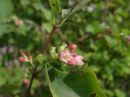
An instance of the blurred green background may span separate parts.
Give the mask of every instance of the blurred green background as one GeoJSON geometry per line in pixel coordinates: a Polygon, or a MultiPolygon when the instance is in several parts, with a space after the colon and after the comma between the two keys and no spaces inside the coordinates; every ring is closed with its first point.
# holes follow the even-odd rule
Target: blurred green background
{"type": "MultiPolygon", "coordinates": [[[[58,46],[64,42],[72,42],[77,44],[79,49],[78,50],[85,58],[85,62],[92,67],[97,74],[99,81],[104,89],[108,97],[130,97],[130,35],[130,0],[90,0],[86,6],[83,6],[81,10],[73,14],[62,26],[59,32],[53,36],[50,46],[58,46]]],[[[43,52],[45,40],[46,40],[52,29],[52,14],[51,9],[49,5],[49,0],[0,0],[0,97],[19,97],[17,93],[22,90],[21,88],[22,79],[26,76],[25,69],[22,68],[25,66],[21,66],[18,60],[19,55],[21,50],[29,51],[33,56],[39,53],[43,52]]],[[[62,8],[62,15],[66,14],[68,9],[76,4],[81,1],[77,0],[60,0],[62,8]]],[[[34,93],[34,97],[48,97],[43,94],[40,85],[41,84],[37,79],[33,85],[34,93]]],[[[58,16],[59,20],[63,17],[58,16]]]]}

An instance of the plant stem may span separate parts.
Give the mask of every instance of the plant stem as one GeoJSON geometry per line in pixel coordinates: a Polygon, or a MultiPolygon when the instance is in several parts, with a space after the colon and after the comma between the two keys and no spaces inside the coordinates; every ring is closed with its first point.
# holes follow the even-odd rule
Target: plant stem
{"type": "Polygon", "coordinates": [[[49,45],[49,44],[51,41],[53,34],[58,31],[59,27],[58,25],[54,25],[52,30],[49,35],[49,36],[46,41],[44,47],[45,45],[44,52],[46,55],[49,45]]]}
{"type": "Polygon", "coordinates": [[[31,78],[29,86],[27,90],[26,97],[29,97],[30,96],[30,92],[32,87],[33,81],[37,73],[37,64],[36,67],[33,69],[31,78]]]}

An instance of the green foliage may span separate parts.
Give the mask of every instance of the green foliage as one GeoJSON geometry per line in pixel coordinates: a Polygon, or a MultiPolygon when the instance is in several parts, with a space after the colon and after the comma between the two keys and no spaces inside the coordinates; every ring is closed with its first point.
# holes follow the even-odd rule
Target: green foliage
{"type": "Polygon", "coordinates": [[[53,97],[64,97],[68,96],[75,97],[91,97],[94,93],[95,97],[106,97],[100,87],[98,83],[98,81],[94,73],[90,68],[86,66],[87,67],[82,67],[85,69],[82,71],[80,71],[76,73],[72,73],[67,76],[64,80],[58,79],[56,76],[55,79],[51,82],[50,86],[51,84],[51,86],[53,97]]]}
{"type": "Polygon", "coordinates": [[[61,8],[60,9],[60,4],[59,0],[49,0],[53,14],[55,15],[53,16],[57,16],[60,12],[61,8]]]}
{"type": "MultiPolygon", "coordinates": [[[[22,84],[23,79],[26,78],[31,79],[32,72],[32,68],[30,64],[20,64],[18,61],[19,52],[23,50],[30,52],[35,60],[33,61],[37,63],[32,65],[39,65],[38,70],[46,72],[43,69],[46,64],[43,63],[47,61],[51,87],[53,90],[55,96],[62,97],[64,93],[72,95],[76,95],[73,97],[86,97],[86,95],[93,97],[100,95],[99,97],[104,97],[104,94],[100,93],[100,85],[105,90],[105,94],[109,97],[130,97],[130,79],[129,81],[130,73],[130,45],[130,40],[127,38],[130,34],[130,10],[129,5],[130,1],[124,0],[47,0],[0,0],[0,96],[7,96],[13,95],[19,97],[25,92],[26,88],[22,84]],[[45,43],[52,30],[55,23],[56,23],[57,23],[61,26],[59,32],[55,33],[52,38],[49,46],[58,46],[64,42],[68,43],[73,42],[78,45],[78,52],[84,56],[84,61],[96,72],[98,79],[92,74],[94,76],[89,76],[89,70],[85,70],[80,73],[75,72],[68,74],[68,72],[62,71],[61,65],[58,65],[59,61],[55,53],[59,49],[52,49],[51,56],[42,54],[36,57],[39,53],[43,53],[44,48],[46,48],[45,43]],[[15,22],[17,20],[22,20],[23,24],[18,26],[15,22]],[[89,89],[89,85],[91,85],[90,92],[86,93],[89,89]],[[51,73],[53,67],[57,68],[51,73]],[[53,56],[56,59],[52,59],[53,56]],[[90,82],[89,79],[93,79],[90,82]],[[99,82],[99,85],[95,84],[99,82]],[[94,88],[98,86],[98,89],[94,88]],[[66,91],[64,92],[61,94],[62,91],[66,91]],[[54,19],[54,23],[52,23],[54,19]],[[61,78],[59,81],[59,77],[61,78]]],[[[40,72],[36,77],[33,83],[33,87],[31,90],[31,94],[33,94],[33,97],[52,97],[48,87],[48,85],[43,72],[40,72]]],[[[49,47],[48,50],[51,48],[49,47]]]]}
{"type": "Polygon", "coordinates": [[[8,19],[11,15],[13,9],[13,5],[11,1],[12,0],[1,0],[0,3],[0,21],[4,21],[8,20],[8,19]]]}

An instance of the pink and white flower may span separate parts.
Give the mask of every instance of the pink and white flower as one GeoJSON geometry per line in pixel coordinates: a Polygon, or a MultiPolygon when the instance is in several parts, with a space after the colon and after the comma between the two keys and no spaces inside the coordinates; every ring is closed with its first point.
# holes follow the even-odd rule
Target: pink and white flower
{"type": "Polygon", "coordinates": [[[80,66],[84,64],[83,59],[83,57],[79,55],[76,56],[72,59],[75,60],[75,64],[77,65],[81,65],[80,66]]]}
{"type": "Polygon", "coordinates": [[[59,59],[63,62],[71,66],[81,66],[85,63],[83,61],[83,56],[77,55],[77,54],[72,52],[68,50],[65,50],[61,51],[59,55],[59,59]]]}
{"type": "Polygon", "coordinates": [[[64,63],[68,63],[69,60],[73,58],[73,57],[70,51],[68,50],[64,50],[60,52],[59,56],[60,60],[64,62],[64,63]]]}

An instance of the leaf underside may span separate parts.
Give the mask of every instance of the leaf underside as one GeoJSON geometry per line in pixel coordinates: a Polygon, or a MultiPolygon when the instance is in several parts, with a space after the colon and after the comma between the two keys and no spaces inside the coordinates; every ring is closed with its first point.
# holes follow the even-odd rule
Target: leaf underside
{"type": "Polygon", "coordinates": [[[73,73],[70,74],[63,80],[56,78],[52,81],[50,81],[50,89],[53,97],[106,97],[103,92],[98,83],[97,78],[94,72],[87,66],[85,66],[83,70],[81,71],[83,72],[73,73]]]}

